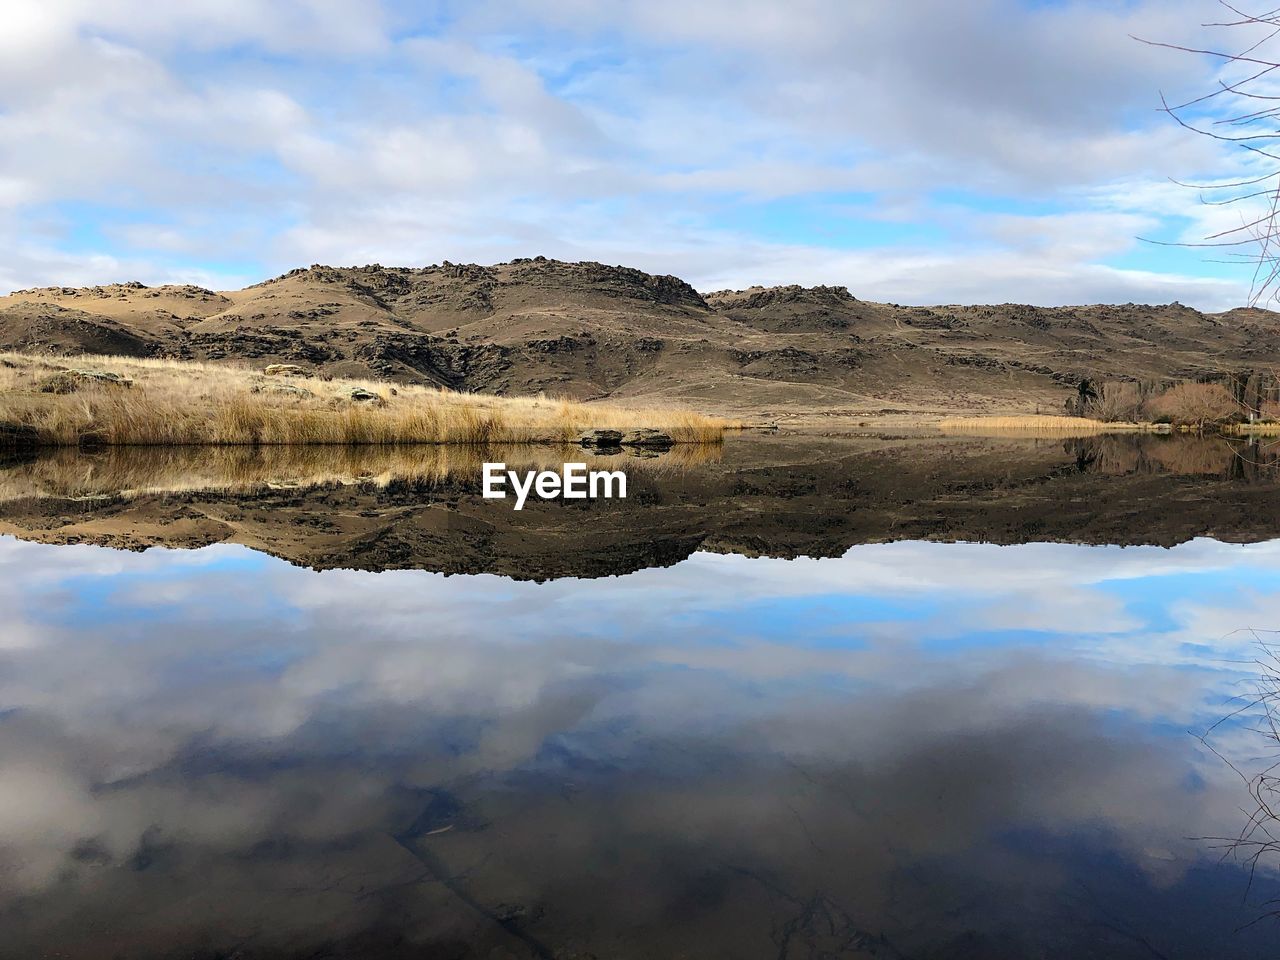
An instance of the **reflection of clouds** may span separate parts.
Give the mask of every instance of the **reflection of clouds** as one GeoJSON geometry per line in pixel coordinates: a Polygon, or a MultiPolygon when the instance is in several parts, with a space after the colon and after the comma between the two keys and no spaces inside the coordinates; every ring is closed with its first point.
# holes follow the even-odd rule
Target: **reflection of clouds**
{"type": "MultiPolygon", "coordinates": [[[[857,623],[833,631],[851,639],[890,637],[941,641],[971,633],[1031,630],[1057,635],[1080,653],[1091,639],[1109,635],[1105,656],[1109,661],[1132,658],[1136,662],[1184,662],[1181,639],[1154,636],[1126,605],[1127,585],[1164,577],[1192,574],[1204,578],[1204,596],[1218,603],[1218,578],[1229,578],[1233,570],[1280,569],[1280,547],[1276,544],[1226,544],[1200,539],[1172,549],[1153,547],[1107,547],[1037,544],[1009,547],[973,544],[900,543],[854,547],[840,560],[775,560],[698,554],[676,567],[585,584],[571,579],[542,584],[512,583],[493,577],[471,577],[463,603],[448,579],[395,572],[374,577],[354,572],[330,574],[300,584],[286,577],[289,601],[318,615],[331,610],[348,617],[355,607],[367,628],[398,636],[410,631],[458,631],[470,636],[504,632],[514,640],[577,635],[651,647],[655,638],[674,633],[680,651],[712,638],[740,642],[759,632],[759,625],[741,612],[744,602],[839,595],[919,602],[921,616],[906,623],[857,623]],[[692,617],[698,624],[698,631],[673,631],[670,625],[692,617]],[[547,631],[548,617],[557,617],[554,631],[547,631]]],[[[812,660],[788,643],[789,662],[812,660]]],[[[1170,612],[1181,615],[1186,602],[1170,605],[1170,612]]],[[[733,654],[735,668],[742,663],[740,646],[733,654]]],[[[1234,615],[1230,605],[1219,605],[1227,618],[1234,615]]]]}
{"type": "Polygon", "coordinates": [[[20,543],[6,538],[0,538],[0,608],[6,615],[0,627],[0,651],[35,644],[46,637],[47,631],[34,625],[17,614],[24,611],[37,615],[47,612],[58,604],[74,602],[74,593],[61,587],[76,577],[105,578],[128,570],[136,573],[181,568],[198,568],[214,561],[218,552],[153,550],[143,554],[126,554],[89,546],[63,546],[56,560],[50,558],[38,563],[29,562],[34,555],[20,543]],[[31,603],[32,594],[38,595],[45,605],[31,603]]]}
{"type": "MultiPolygon", "coordinates": [[[[1122,672],[1206,660],[1188,641],[1212,645],[1241,622],[1240,591],[1223,598],[1218,585],[1170,606],[1182,629],[1160,633],[1127,608],[1122,584],[1193,571],[1230,586],[1231,572],[1271,564],[1279,548],[1268,544],[1237,546],[1199,540],[1172,550],[1031,545],[1019,547],[906,543],[857,547],[839,561],[773,561],[700,554],[673,568],[590,582],[515,583],[491,576],[451,578],[411,571],[306,573],[235,547],[131,555],[89,547],[52,548],[0,540],[7,637],[45,647],[8,650],[0,690],[7,705],[35,707],[99,722],[139,704],[162,711],[181,730],[217,728],[236,734],[288,732],[321,701],[415,704],[437,710],[511,711],[535,704],[547,686],[651,669],[660,663],[759,683],[824,675],[902,687],[994,675],[1010,663],[1010,649],[1062,653],[1053,687],[1005,687],[1013,699],[1059,698],[1099,706],[1099,697],[1142,711],[1161,701],[1156,690],[1122,672]],[[920,617],[823,626],[825,642],[810,645],[784,622],[761,633],[758,614],[772,600],[837,596],[856,597],[921,599],[920,617]],[[66,582],[93,583],[100,596],[85,601],[66,582]],[[962,638],[964,656],[948,655],[945,642],[962,638]],[[1094,657],[1105,667],[1087,670],[1082,663],[1094,657]],[[1042,640],[1024,638],[1019,630],[1035,630],[1042,640]]],[[[1264,620],[1280,606],[1271,595],[1254,595],[1249,616],[1264,620]]],[[[1174,695],[1161,709],[1185,705],[1189,682],[1170,675],[1174,695]]]]}
{"type": "MultiPolygon", "coordinates": [[[[1176,884],[1202,848],[1184,838],[1232,830],[1240,797],[1235,783],[1177,732],[1212,720],[1232,675],[1217,660],[1243,650],[1248,640],[1217,642],[1226,630],[1190,637],[1217,623],[1280,609],[1254,587],[1231,588],[1235,575],[1274,566],[1278,547],[1194,541],[1176,549],[899,544],[859,547],[837,561],[770,561],[700,554],[677,566],[609,580],[537,583],[413,573],[307,572],[236,547],[123,554],[91,547],[52,547],[0,539],[6,641],[0,651],[0,891],[74,891],[101,906],[101,879],[150,846],[179,859],[164,869],[244,887],[285,868],[257,859],[263,841],[289,837],[289,866],[304,873],[350,855],[375,885],[413,866],[387,837],[415,821],[424,790],[444,785],[486,807],[503,829],[503,847],[491,850],[487,831],[450,833],[449,844],[506,882],[541,857],[543,893],[579,897],[584,865],[609,846],[640,839],[666,866],[725,861],[809,878],[871,899],[902,858],[960,857],[1010,828],[1068,837],[1090,830],[1153,879],[1176,884]],[[911,616],[859,619],[806,634],[805,603],[900,598],[911,616]],[[1209,585],[1171,606],[1172,626],[1151,623],[1126,591],[1191,572],[1209,585]],[[509,776],[514,784],[494,795],[483,788],[509,776]],[[819,850],[838,851],[843,874],[819,850]],[[770,609],[786,613],[764,629],[770,609]]],[[[231,897],[221,907],[243,922],[269,906],[231,897]]],[[[1051,884],[1027,858],[1008,877],[1051,884]]]]}

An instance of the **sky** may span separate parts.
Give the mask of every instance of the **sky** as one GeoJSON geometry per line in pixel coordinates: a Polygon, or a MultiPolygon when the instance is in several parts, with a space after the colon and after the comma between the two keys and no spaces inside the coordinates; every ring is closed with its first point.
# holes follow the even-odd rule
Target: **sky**
{"type": "Polygon", "coordinates": [[[140,280],[235,288],[311,263],[420,266],[443,261],[486,263],[533,255],[618,263],[680,276],[704,291],[775,283],[844,284],[857,297],[899,303],[1175,301],[1214,310],[1241,304],[1248,293],[1245,268],[1210,261],[1206,251],[1142,243],[1200,239],[1241,214],[1209,206],[1168,179],[1230,178],[1252,170],[1247,155],[1182,129],[1157,109],[1162,91],[1172,99],[1212,90],[1219,69],[1211,59],[1141,44],[1129,36],[1204,45],[1222,11],[1212,0],[858,0],[730,0],[619,2],[544,0],[353,4],[330,0],[200,0],[164,5],[133,0],[9,0],[0,18],[0,293],[31,286],[140,280]]]}

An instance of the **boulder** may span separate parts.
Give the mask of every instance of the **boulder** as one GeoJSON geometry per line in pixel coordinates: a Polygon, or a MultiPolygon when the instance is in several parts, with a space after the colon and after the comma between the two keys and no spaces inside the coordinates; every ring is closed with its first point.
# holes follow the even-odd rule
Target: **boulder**
{"type": "Polygon", "coordinates": [[[584,432],[579,439],[580,445],[584,447],[599,448],[616,448],[620,446],[623,436],[622,431],[610,429],[592,429],[584,432]]]}
{"type": "Polygon", "coordinates": [[[293,384],[283,383],[255,384],[251,389],[250,393],[256,393],[304,398],[313,396],[312,392],[304,387],[293,384]]]}
{"type": "Polygon", "coordinates": [[[81,369],[68,369],[56,372],[38,382],[37,387],[42,393],[67,394],[74,392],[84,385],[99,385],[128,388],[134,384],[132,379],[113,372],[81,369]]]}
{"type": "Polygon", "coordinates": [[[671,436],[655,429],[647,428],[638,428],[626,432],[620,440],[620,444],[627,447],[657,451],[667,451],[675,444],[671,436]]]}
{"type": "Polygon", "coordinates": [[[68,372],[83,382],[112,386],[131,387],[134,381],[130,378],[114,372],[73,368],[68,372]]]}
{"type": "Polygon", "coordinates": [[[269,376],[282,376],[299,375],[303,373],[302,369],[299,365],[293,364],[276,363],[267,365],[263,373],[269,376]]]}
{"type": "Polygon", "coordinates": [[[378,394],[363,388],[355,387],[347,395],[351,401],[361,403],[368,403],[376,405],[382,405],[386,401],[378,394]]]}

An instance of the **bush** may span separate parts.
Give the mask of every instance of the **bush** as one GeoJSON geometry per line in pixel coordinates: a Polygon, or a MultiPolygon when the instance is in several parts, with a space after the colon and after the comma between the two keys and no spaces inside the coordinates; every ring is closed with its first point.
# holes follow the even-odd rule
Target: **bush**
{"type": "Polygon", "coordinates": [[[1087,415],[1106,422],[1135,422],[1139,420],[1144,398],[1139,384],[1132,382],[1114,381],[1102,384],[1098,389],[1098,395],[1088,406],[1087,415]]]}
{"type": "Polygon", "coordinates": [[[1145,408],[1147,414],[1154,422],[1164,422],[1201,428],[1209,424],[1220,423],[1239,418],[1241,410],[1230,392],[1221,384],[1188,382],[1175,385],[1159,395],[1147,401],[1145,408]]]}

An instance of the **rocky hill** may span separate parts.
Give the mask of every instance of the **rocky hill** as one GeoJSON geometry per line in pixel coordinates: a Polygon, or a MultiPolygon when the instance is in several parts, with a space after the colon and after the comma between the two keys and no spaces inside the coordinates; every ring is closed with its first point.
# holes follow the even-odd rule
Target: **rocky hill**
{"type": "Polygon", "coordinates": [[[538,257],[489,266],[447,263],[420,268],[312,266],[238,291],[216,292],[193,286],[147,287],[135,282],[88,288],[39,288],[0,296],[0,349],[62,353],[87,352],[250,363],[291,362],[335,375],[368,376],[503,394],[545,392],[582,399],[669,400],[732,413],[816,416],[1058,410],[1082,378],[1172,380],[1274,369],[1280,360],[1280,313],[1243,309],[1208,315],[1180,305],[1103,305],[1045,308],[1020,305],[907,307],[859,300],[843,287],[774,287],[701,294],[679,278],[591,262],[567,263],[538,257]]]}

